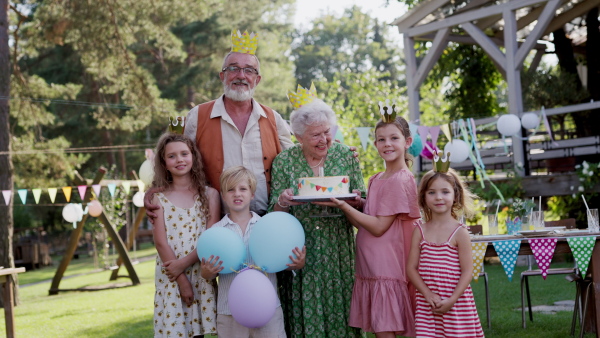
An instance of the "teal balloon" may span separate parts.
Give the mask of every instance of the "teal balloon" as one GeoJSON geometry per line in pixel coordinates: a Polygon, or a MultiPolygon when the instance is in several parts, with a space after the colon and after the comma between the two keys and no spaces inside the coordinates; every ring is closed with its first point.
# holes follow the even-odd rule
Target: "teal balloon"
{"type": "Polygon", "coordinates": [[[220,256],[219,260],[223,262],[222,265],[223,269],[219,274],[228,274],[240,270],[243,264],[246,260],[246,247],[241,237],[230,229],[222,227],[213,227],[203,232],[197,241],[196,247],[198,256],[200,260],[204,259],[207,260],[212,256],[220,256]]]}
{"type": "Polygon", "coordinates": [[[269,273],[275,273],[286,269],[288,264],[293,263],[288,256],[294,256],[292,250],[297,247],[301,250],[305,243],[305,234],[302,225],[295,217],[288,213],[282,212],[271,212],[260,219],[254,226],[248,242],[250,255],[257,266],[269,273]]]}
{"type": "Polygon", "coordinates": [[[334,138],[335,140],[339,140],[339,142],[343,144],[344,142],[344,137],[342,133],[340,128],[337,128],[337,130],[334,138]]]}
{"type": "Polygon", "coordinates": [[[424,147],[422,140],[419,134],[415,133],[411,136],[413,137],[413,141],[411,145],[408,150],[408,151],[412,156],[416,158],[420,154],[424,147]]]}

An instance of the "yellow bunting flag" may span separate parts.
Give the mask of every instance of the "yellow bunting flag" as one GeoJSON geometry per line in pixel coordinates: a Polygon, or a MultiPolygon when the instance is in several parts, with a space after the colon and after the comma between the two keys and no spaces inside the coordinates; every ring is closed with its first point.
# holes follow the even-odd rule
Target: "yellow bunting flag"
{"type": "Polygon", "coordinates": [[[38,204],[41,195],[42,189],[38,188],[34,189],[32,189],[32,193],[33,193],[36,204],[38,204]]]}
{"type": "Polygon", "coordinates": [[[129,194],[131,185],[132,184],[128,181],[124,181],[123,180],[122,185],[126,194],[129,194]]]}
{"type": "Polygon", "coordinates": [[[63,186],[62,190],[65,196],[66,201],[69,202],[71,197],[72,187],[68,186],[64,187],[63,186]]]}
{"type": "Polygon", "coordinates": [[[484,258],[488,243],[486,242],[473,242],[472,245],[473,267],[473,277],[475,281],[478,281],[479,275],[483,268],[483,264],[484,258]]]}
{"type": "Polygon", "coordinates": [[[52,204],[53,203],[54,203],[56,195],[57,195],[57,188],[48,188],[48,193],[52,204]]]}

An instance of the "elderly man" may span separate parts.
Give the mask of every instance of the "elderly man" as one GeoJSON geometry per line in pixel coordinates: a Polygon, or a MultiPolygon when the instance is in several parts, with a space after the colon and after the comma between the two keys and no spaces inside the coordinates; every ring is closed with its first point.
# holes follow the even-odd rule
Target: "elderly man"
{"type": "MultiPolygon", "coordinates": [[[[212,187],[219,190],[219,178],[224,169],[235,166],[244,166],[254,173],[258,182],[254,200],[251,205],[251,210],[263,216],[267,211],[271,162],[280,151],[293,146],[287,124],[277,112],[253,99],[254,90],[261,80],[260,63],[255,53],[256,47],[256,35],[241,34],[235,31],[232,35],[233,49],[224,59],[222,68],[219,75],[224,87],[224,95],[217,99],[194,107],[188,114],[185,124],[184,134],[193,139],[201,153],[207,180],[212,187]]],[[[146,195],[145,204],[148,216],[153,219],[155,206],[150,205],[149,195],[155,191],[150,190],[146,195]]]]}

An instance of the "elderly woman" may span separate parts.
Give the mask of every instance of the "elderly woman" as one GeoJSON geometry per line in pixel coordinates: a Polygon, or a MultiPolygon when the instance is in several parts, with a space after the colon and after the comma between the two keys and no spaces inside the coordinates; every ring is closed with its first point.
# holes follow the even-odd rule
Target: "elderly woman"
{"type": "MultiPolygon", "coordinates": [[[[315,204],[294,202],[291,198],[297,194],[297,178],[319,176],[320,170],[326,176],[336,176],[347,175],[350,179],[350,190],[364,191],[364,183],[358,161],[348,147],[332,141],[332,129],[336,124],[335,114],[329,106],[318,98],[291,113],[291,126],[299,144],[280,153],[274,160],[272,166],[272,184],[269,211],[282,211],[291,213],[302,223],[306,237],[306,265],[302,270],[280,273],[280,295],[284,313],[286,329],[291,337],[350,337],[359,336],[359,330],[347,326],[354,279],[354,266],[355,248],[353,226],[337,209],[329,210],[339,213],[333,217],[318,217],[326,208],[315,204]]],[[[360,208],[360,198],[348,202],[360,208]]]]}

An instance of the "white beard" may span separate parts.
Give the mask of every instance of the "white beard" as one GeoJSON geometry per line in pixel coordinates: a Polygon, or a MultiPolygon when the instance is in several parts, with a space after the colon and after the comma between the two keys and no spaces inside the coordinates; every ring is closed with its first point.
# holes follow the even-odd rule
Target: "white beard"
{"type": "Polygon", "coordinates": [[[231,88],[231,86],[227,85],[224,84],[224,91],[225,97],[234,101],[245,101],[249,100],[253,98],[254,90],[256,88],[252,88],[248,87],[250,89],[246,90],[242,89],[238,90],[231,88]]]}

